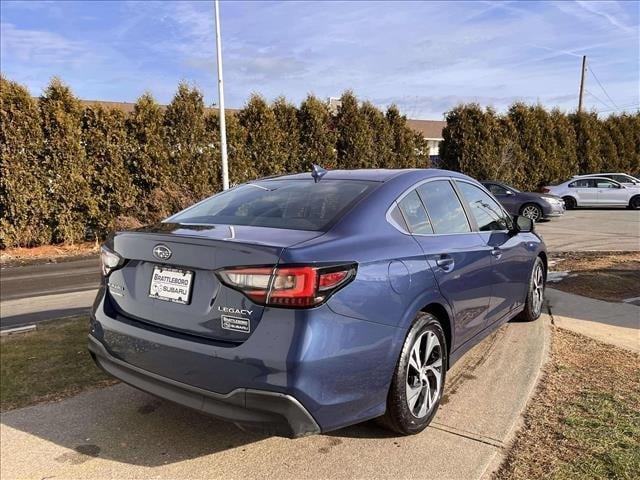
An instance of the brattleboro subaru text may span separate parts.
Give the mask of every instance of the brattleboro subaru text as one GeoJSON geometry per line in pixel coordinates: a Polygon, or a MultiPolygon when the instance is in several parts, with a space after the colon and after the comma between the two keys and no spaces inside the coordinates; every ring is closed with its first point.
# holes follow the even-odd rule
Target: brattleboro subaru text
{"type": "Polygon", "coordinates": [[[547,267],[546,248],[527,217],[510,217],[486,189],[475,180],[458,173],[438,169],[326,171],[314,165],[313,172],[251,181],[206,199],[156,225],[113,234],[101,249],[103,280],[91,314],[89,349],[97,364],[112,375],[139,389],[238,424],[241,428],[290,437],[329,431],[374,418],[401,435],[419,433],[432,421],[441,400],[448,368],[476,343],[511,318],[533,321],[541,315],[547,267]]]}

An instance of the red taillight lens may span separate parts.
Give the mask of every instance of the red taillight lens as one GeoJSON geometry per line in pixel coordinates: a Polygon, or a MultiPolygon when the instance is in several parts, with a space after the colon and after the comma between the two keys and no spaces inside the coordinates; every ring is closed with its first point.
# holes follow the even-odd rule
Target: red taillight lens
{"type": "Polygon", "coordinates": [[[345,285],[355,276],[356,268],[355,264],[328,267],[302,266],[292,266],[224,269],[218,272],[219,279],[226,285],[242,292],[255,302],[266,305],[300,308],[316,306],[322,303],[329,295],[345,285]]]}
{"type": "Polygon", "coordinates": [[[541,190],[542,193],[550,193],[550,189],[545,187],[544,186],[541,190]]]}

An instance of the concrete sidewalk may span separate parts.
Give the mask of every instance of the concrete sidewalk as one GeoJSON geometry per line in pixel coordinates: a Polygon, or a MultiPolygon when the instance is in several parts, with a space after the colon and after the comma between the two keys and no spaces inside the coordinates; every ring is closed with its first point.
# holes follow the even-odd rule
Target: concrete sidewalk
{"type": "Polygon", "coordinates": [[[562,328],[568,329],[600,341],[640,353],[640,307],[632,304],[607,302],[564,292],[550,288],[546,292],[547,301],[554,324],[562,328]]]}
{"type": "Polygon", "coordinates": [[[1,416],[0,475],[3,479],[28,478],[297,478],[412,478],[478,479],[499,465],[503,450],[520,422],[520,416],[536,384],[549,344],[549,320],[546,315],[535,323],[508,323],[478,345],[450,370],[442,406],[432,425],[421,434],[410,437],[393,436],[370,422],[326,434],[291,440],[245,433],[233,426],[168,402],[162,401],[124,385],[87,392],[61,402],[39,405],[6,413],[1,416]]]}

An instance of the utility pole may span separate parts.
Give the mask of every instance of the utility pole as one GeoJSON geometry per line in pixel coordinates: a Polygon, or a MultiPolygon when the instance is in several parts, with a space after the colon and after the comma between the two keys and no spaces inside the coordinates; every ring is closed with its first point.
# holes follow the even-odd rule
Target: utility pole
{"type": "Polygon", "coordinates": [[[582,63],[581,78],[579,96],[578,112],[579,114],[582,110],[583,100],[584,86],[586,67],[586,55],[582,57],[582,63]]]}
{"type": "Polygon", "coordinates": [[[221,160],[222,164],[222,172],[223,190],[227,190],[229,187],[228,161],[227,154],[226,129],[225,117],[224,96],[222,58],[221,35],[220,31],[219,6],[219,0],[215,0],[215,17],[216,39],[217,59],[219,106],[220,141],[221,160]]]}

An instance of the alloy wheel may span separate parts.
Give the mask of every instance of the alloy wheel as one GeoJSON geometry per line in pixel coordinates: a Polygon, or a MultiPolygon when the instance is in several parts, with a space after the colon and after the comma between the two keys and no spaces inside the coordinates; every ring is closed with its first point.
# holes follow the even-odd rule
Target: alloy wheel
{"type": "Polygon", "coordinates": [[[540,208],[535,205],[526,205],[522,211],[522,215],[529,218],[534,221],[534,222],[539,220],[541,216],[540,208]]]}
{"type": "Polygon", "coordinates": [[[539,262],[534,269],[532,280],[532,309],[535,316],[539,315],[541,311],[544,298],[544,274],[543,267],[539,262]]]}
{"type": "Polygon", "coordinates": [[[416,339],[411,349],[407,371],[406,384],[406,397],[409,409],[412,415],[418,418],[423,418],[433,409],[439,397],[442,386],[442,348],[437,336],[431,331],[426,331],[416,339]]]}

